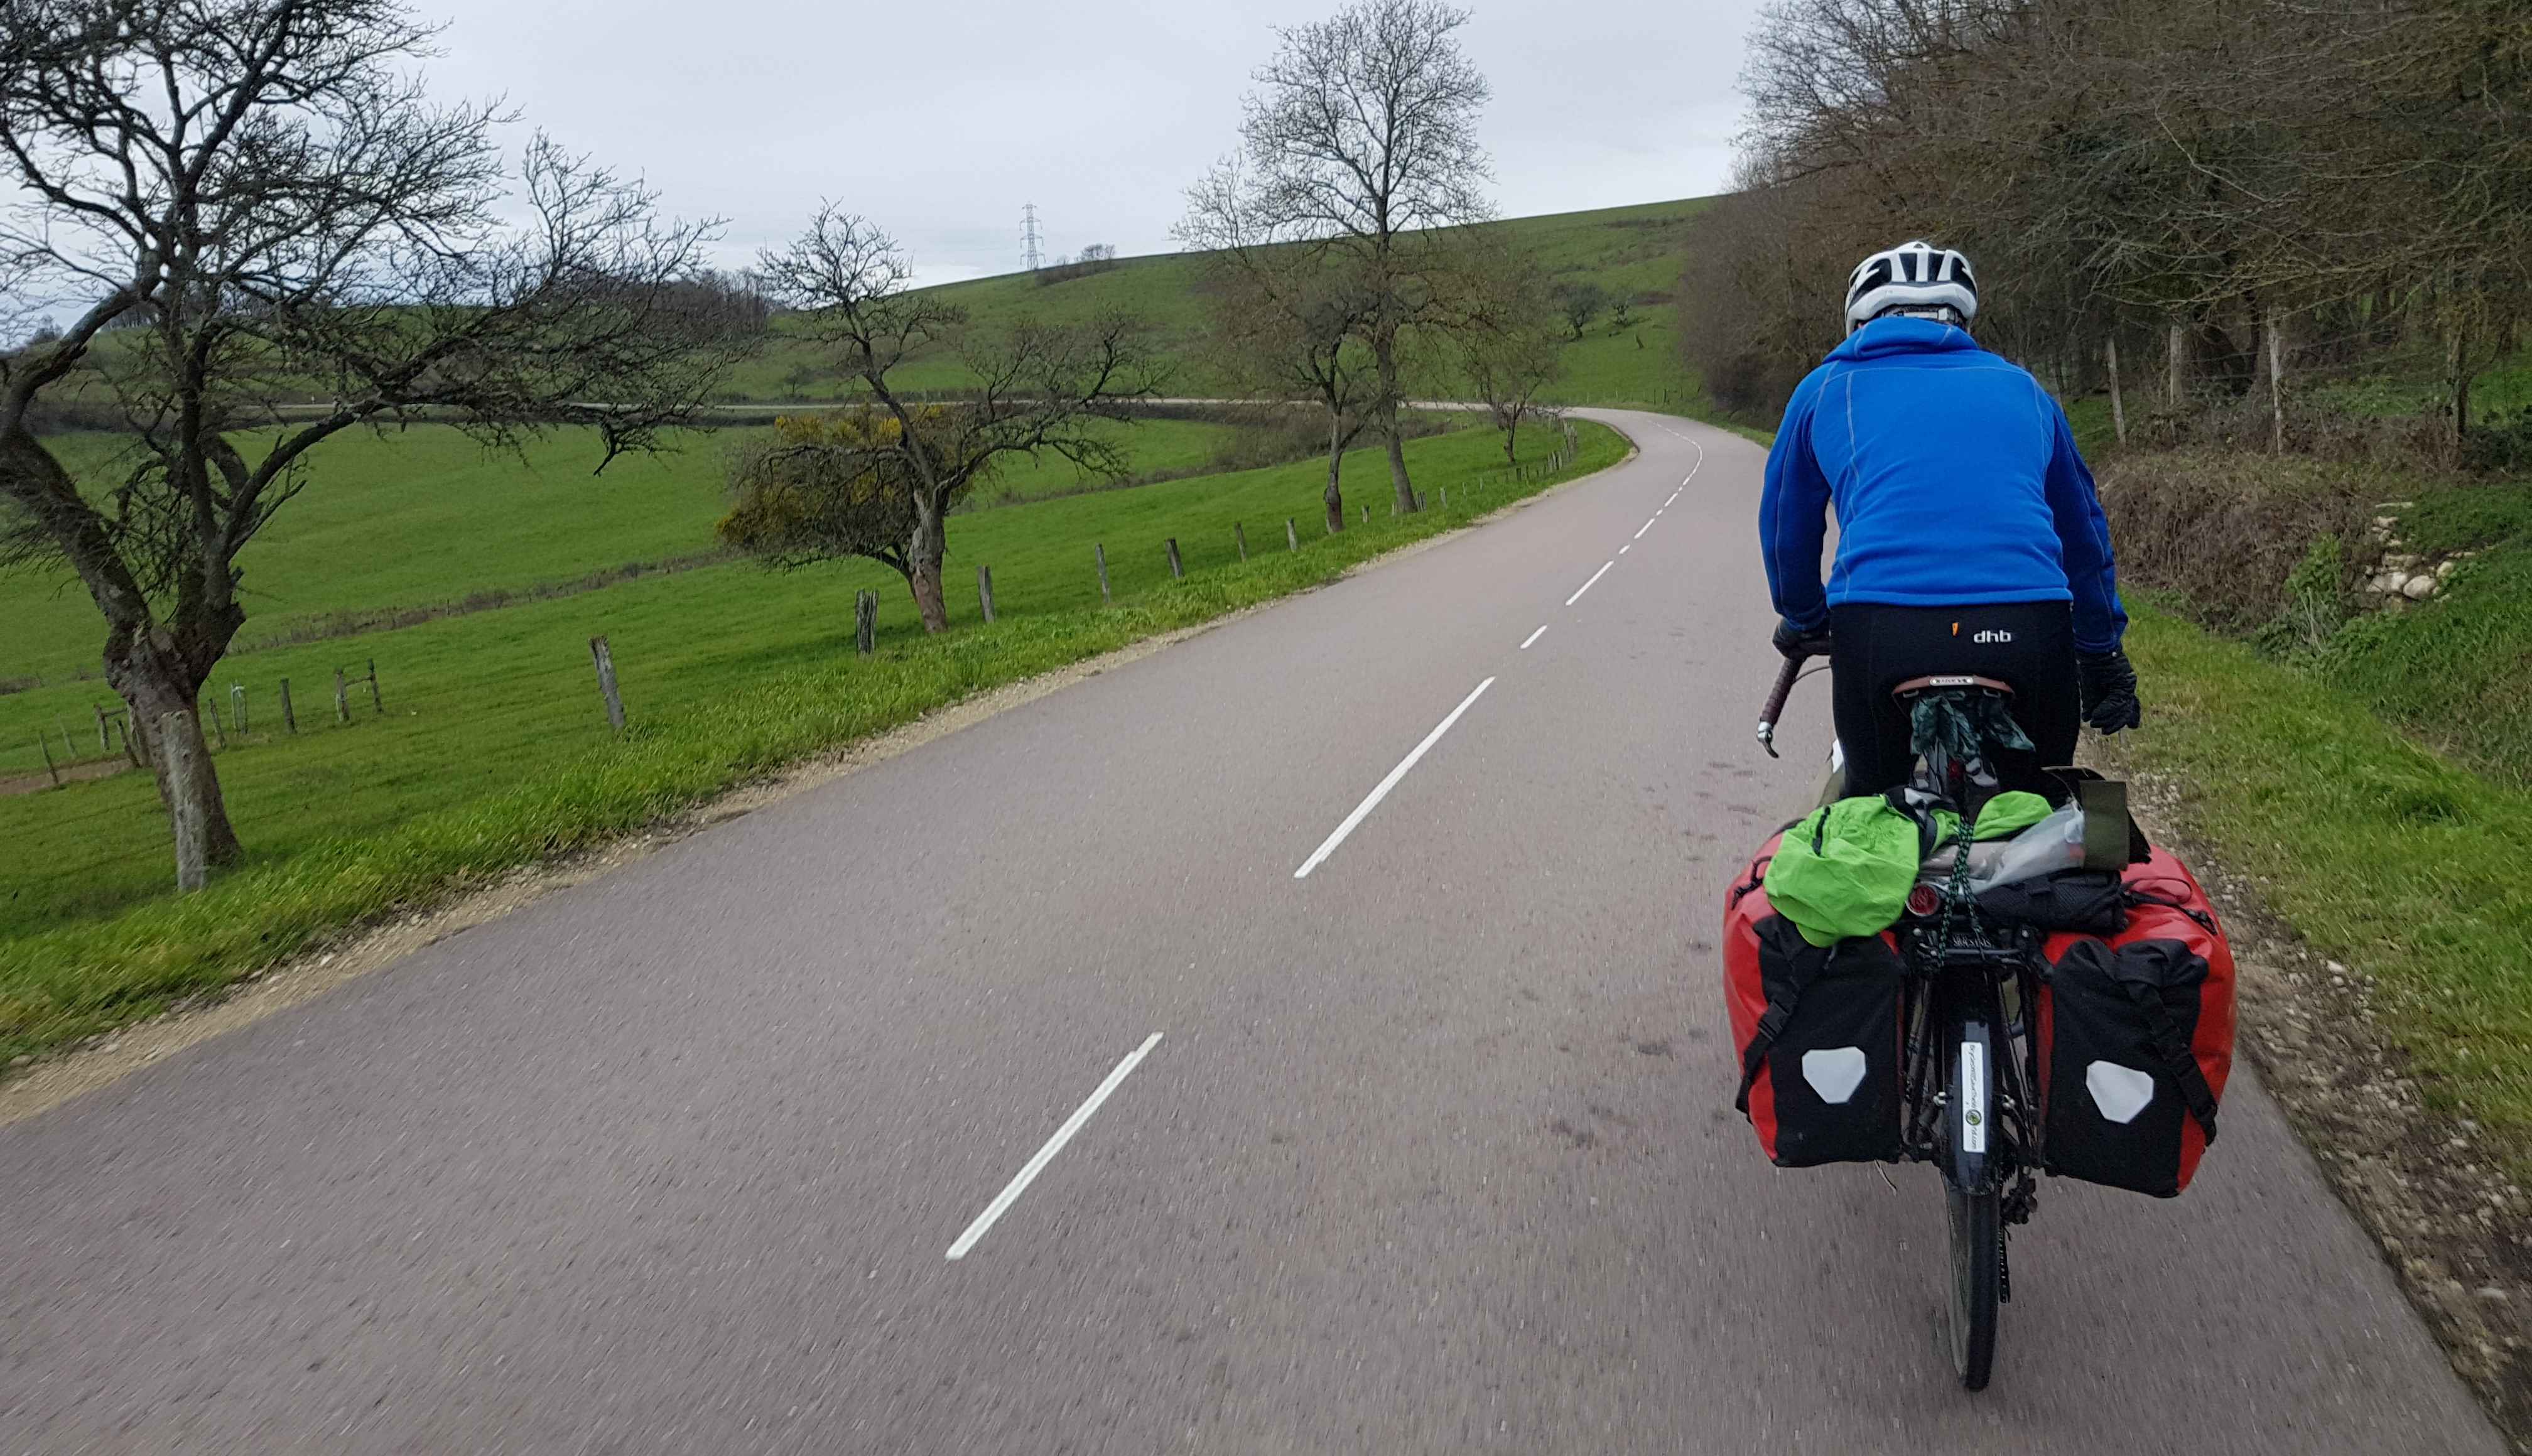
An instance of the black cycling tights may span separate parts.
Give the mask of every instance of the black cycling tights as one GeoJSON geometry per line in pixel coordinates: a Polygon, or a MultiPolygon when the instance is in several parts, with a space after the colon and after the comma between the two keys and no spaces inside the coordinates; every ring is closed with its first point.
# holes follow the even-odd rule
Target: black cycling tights
{"type": "Polygon", "coordinates": [[[1845,794],[1873,794],[1906,782],[1914,762],[1910,719],[1890,694],[1898,684],[1923,675],[1972,674],[1998,679],[2016,688],[2011,713],[2037,748],[2034,754],[2000,754],[1996,767],[2002,787],[2043,793],[2054,803],[2064,803],[2068,790],[2042,770],[2072,762],[2081,722],[2070,606],[2062,601],[1930,608],[1863,604],[1836,605],[1831,612],[1834,718],[1845,756],[1845,794]]]}

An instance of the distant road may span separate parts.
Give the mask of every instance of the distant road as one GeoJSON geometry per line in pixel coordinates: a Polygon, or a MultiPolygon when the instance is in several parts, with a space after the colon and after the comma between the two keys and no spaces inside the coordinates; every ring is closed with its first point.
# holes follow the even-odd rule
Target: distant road
{"type": "Polygon", "coordinates": [[[1637,438],[1638,459],[1504,519],[1226,626],[737,820],[0,1133],[0,1448],[13,1452],[831,1452],[2491,1453],[2503,1448],[2256,1082],[2240,1076],[2198,1186],[2170,1204],[2052,1182],[2017,1255],[1994,1389],[1963,1396],[1939,1345],[1944,1245],[1935,1181],[1924,1167],[1772,1172],[1736,1113],[1713,940],[1722,891],[1760,836],[1804,800],[1826,741],[1824,693],[1798,696],[1781,763],[1758,756],[1750,729],[1775,663],[1752,527],[1761,454],[1739,437],[1661,417],[1591,411],[1637,438]]]}

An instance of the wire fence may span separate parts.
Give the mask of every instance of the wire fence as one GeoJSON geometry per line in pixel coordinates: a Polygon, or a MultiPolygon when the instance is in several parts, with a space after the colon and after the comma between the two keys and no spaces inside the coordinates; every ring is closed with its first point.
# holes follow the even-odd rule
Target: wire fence
{"type": "Polygon", "coordinates": [[[1479,478],[1479,484],[1526,483],[1558,475],[1570,467],[1579,454],[1580,440],[1572,422],[1559,414],[1549,416],[1552,425],[1561,431],[1561,442],[1557,450],[1538,461],[1506,467],[1479,478]]]}

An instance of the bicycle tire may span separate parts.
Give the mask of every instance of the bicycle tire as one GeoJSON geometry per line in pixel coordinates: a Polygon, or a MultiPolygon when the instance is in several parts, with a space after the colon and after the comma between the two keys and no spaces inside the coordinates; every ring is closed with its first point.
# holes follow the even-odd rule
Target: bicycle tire
{"type": "Polygon", "coordinates": [[[1968,1193],[1945,1184],[1951,1261],[1949,1335],[1954,1368],[1966,1391],[1980,1391],[1986,1387],[1991,1373],[1997,1331],[2002,1245],[1999,1194],[1992,1191],[1981,1194],[1968,1193]]]}
{"type": "Polygon", "coordinates": [[[1966,1143],[1969,1156],[1946,1159],[1944,1180],[1950,1256],[1949,1339],[1955,1372],[1967,1391],[1985,1390],[1991,1374],[2002,1291],[2002,1192],[1993,1179],[1993,1115],[1999,1105],[1994,1071],[1995,1030],[1982,1018],[1972,1017],[1957,1025],[1949,1039],[1957,1049],[1948,1060],[1945,1137],[1957,1148],[1966,1143]],[[1974,1061],[1965,1053],[1976,1047],[1985,1052],[1974,1061]]]}

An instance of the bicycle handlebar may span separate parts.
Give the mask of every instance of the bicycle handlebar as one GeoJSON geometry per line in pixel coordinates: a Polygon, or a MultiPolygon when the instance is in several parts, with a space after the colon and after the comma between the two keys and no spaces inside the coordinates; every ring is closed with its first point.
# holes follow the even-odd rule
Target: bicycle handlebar
{"type": "Polygon", "coordinates": [[[1800,676],[1806,660],[1802,657],[1787,657],[1762,708],[1756,732],[1757,741],[1771,758],[1780,756],[1773,745],[1774,733],[1792,690],[1800,676]]]}

